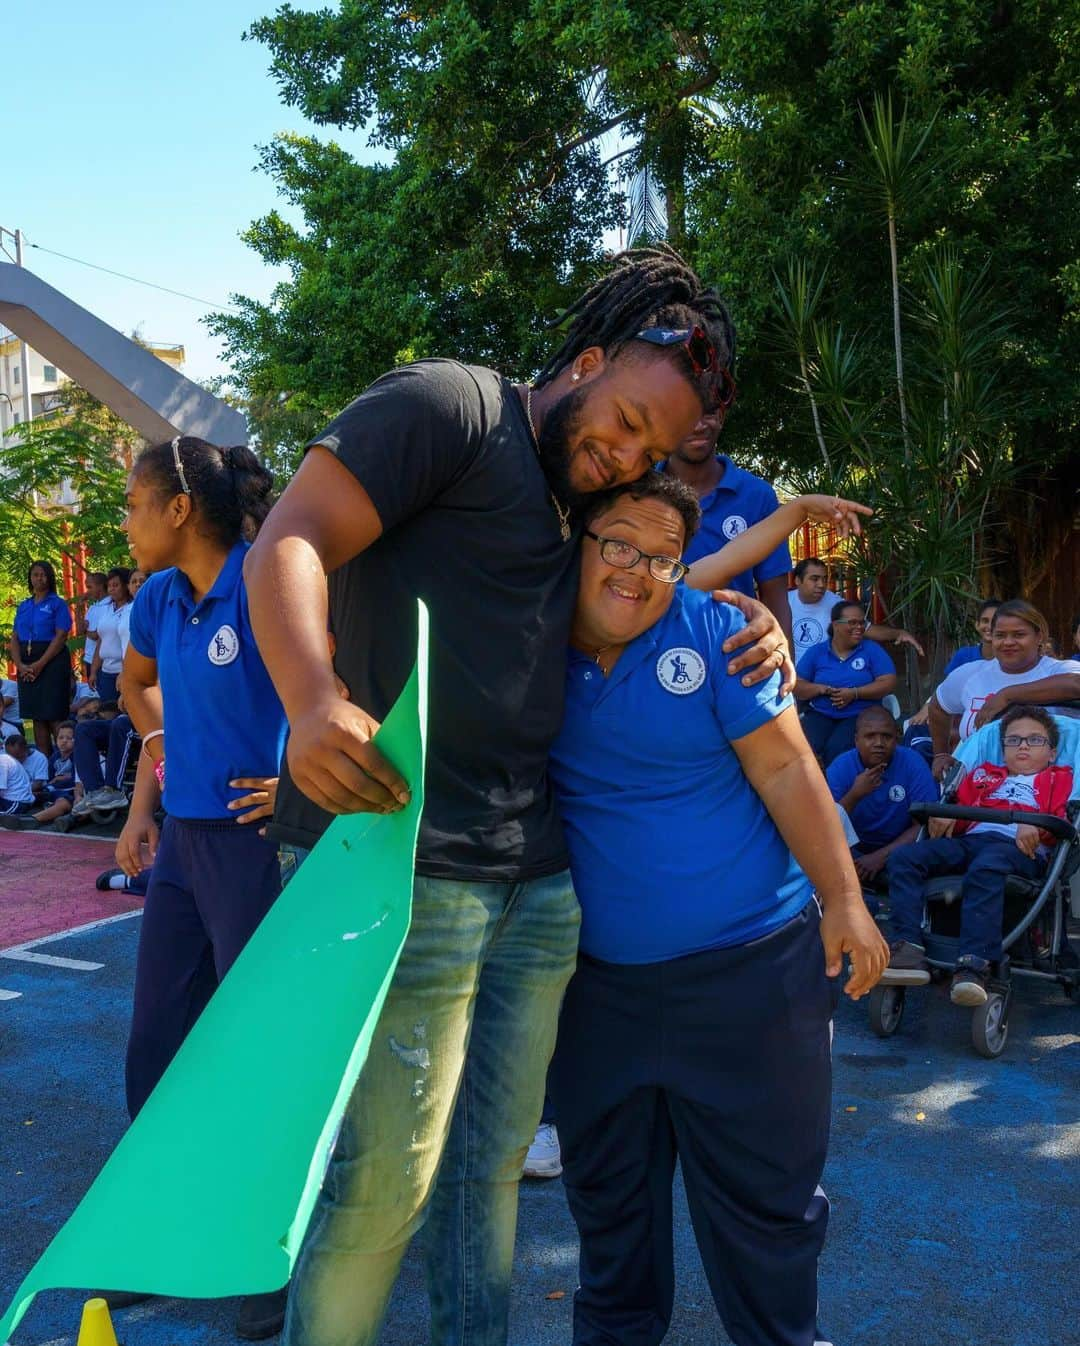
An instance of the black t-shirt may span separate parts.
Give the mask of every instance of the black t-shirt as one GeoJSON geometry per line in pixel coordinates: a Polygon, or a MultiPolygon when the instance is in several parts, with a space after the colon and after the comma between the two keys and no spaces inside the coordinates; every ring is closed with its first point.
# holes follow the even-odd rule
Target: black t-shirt
{"type": "MultiPolygon", "coordinates": [[[[337,644],[335,665],[354,702],[382,720],[400,692],[416,658],[416,597],[424,601],[430,612],[430,687],[426,797],[418,844],[416,872],[433,877],[515,881],[557,872],[568,863],[547,766],[548,752],[562,719],[566,650],[578,582],[578,535],[564,542],[519,397],[507,380],[492,371],[447,360],[429,360],[398,368],[369,387],[312,442],[330,449],[366,488],[385,528],[380,540],[329,577],[331,621],[337,644]]],[[[292,784],[284,763],[271,836],[300,845],[312,846],[331,819],[292,784]]]]}

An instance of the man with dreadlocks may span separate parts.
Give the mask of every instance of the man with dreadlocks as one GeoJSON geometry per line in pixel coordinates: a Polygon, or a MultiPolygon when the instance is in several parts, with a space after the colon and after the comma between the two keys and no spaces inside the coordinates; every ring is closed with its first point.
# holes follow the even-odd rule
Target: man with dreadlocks
{"type": "MultiPolygon", "coordinates": [[[[336,813],[398,809],[410,787],[369,741],[412,668],[418,596],[431,613],[430,715],[425,804],[417,852],[412,925],[295,1272],[284,1330],[287,1346],[365,1346],[376,1341],[405,1247],[425,1220],[433,1343],[501,1346],[505,1343],[519,1176],[540,1112],[559,1004],[576,959],[579,913],[548,773],[548,751],[561,723],[566,652],[578,581],[579,502],[591,492],[636,479],[671,453],[722,391],[731,346],[705,333],[731,331],[723,305],[676,253],[660,248],[626,254],[565,314],[567,337],[531,385],[515,385],[491,370],[428,359],[382,376],[318,436],[259,536],[246,569],[251,614],[261,652],[288,713],[291,733],[272,832],[299,862],[336,813]],[[328,614],[337,639],[336,667],[352,698],[339,697],[326,642],[328,614]]],[[[758,666],[749,680],[768,678],[787,658],[779,627],[758,604],[741,602],[751,620],[736,667],[758,666]]]]}

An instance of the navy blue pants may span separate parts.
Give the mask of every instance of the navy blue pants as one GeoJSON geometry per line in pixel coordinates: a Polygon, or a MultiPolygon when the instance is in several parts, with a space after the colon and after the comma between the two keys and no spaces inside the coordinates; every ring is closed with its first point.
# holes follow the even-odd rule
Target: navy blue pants
{"type": "Polygon", "coordinates": [[[748,944],[648,965],[618,965],[581,957],[567,992],[549,1081],[557,1116],[567,1196],[580,1236],[580,1284],[574,1303],[574,1346],[655,1346],[668,1330],[674,1299],[672,1186],[676,1159],[681,1162],[694,1231],[717,1310],[735,1346],[813,1346],[817,1300],[817,1264],[828,1224],[828,1202],[818,1188],[828,1144],[831,1090],[830,1020],[838,987],[825,976],[817,906],[812,901],[800,915],[770,935],[748,944]]]}
{"type": "Polygon", "coordinates": [[[121,788],[132,745],[136,737],[132,722],[127,715],[119,715],[111,720],[98,720],[80,721],[76,723],[74,753],[75,763],[79,778],[87,793],[107,785],[115,789],[121,788]],[[106,768],[103,776],[100,764],[100,755],[103,748],[106,752],[106,768]]]}
{"type": "Polygon", "coordinates": [[[960,959],[980,969],[1001,958],[1005,879],[1011,874],[1036,879],[1045,872],[1045,862],[1023,854],[1010,836],[994,832],[922,840],[897,849],[887,860],[893,937],[922,944],[923,888],[928,877],[962,873],[960,959]]]}
{"type": "Polygon", "coordinates": [[[131,1118],[135,1118],[218,985],[280,892],[280,870],[275,846],[259,835],[256,825],[239,825],[233,820],[193,821],[169,817],[165,821],[147,892],[137,959],[133,1015],[126,1064],[127,1103],[131,1118]]]}
{"type": "Polygon", "coordinates": [[[103,670],[99,670],[96,686],[97,693],[102,702],[112,702],[117,700],[117,684],[120,675],[108,673],[103,670]]]}
{"type": "Polygon", "coordinates": [[[854,747],[856,716],[832,718],[807,705],[802,714],[801,721],[806,738],[813,751],[826,769],[836,757],[854,747]]]}

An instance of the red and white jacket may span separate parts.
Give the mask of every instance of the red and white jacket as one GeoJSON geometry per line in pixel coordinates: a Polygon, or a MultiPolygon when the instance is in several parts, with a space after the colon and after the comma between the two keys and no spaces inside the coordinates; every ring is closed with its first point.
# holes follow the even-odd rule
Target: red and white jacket
{"type": "MultiPolygon", "coordinates": [[[[1023,800],[991,797],[1000,791],[1009,777],[1008,768],[985,761],[964,777],[958,788],[955,802],[960,805],[1000,810],[1032,811],[1065,818],[1067,804],[1072,794],[1074,777],[1072,768],[1052,765],[1035,775],[1033,785],[1036,801],[1036,808],[1023,800]]],[[[973,827],[975,823],[957,820],[953,835],[959,835],[973,827]]],[[[1048,833],[1039,831],[1043,843],[1052,846],[1057,840],[1048,833]]]]}

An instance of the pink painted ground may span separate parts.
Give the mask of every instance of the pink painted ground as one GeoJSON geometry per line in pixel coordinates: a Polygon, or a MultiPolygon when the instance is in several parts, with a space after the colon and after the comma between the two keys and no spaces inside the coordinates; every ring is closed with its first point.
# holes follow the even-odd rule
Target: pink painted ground
{"type": "Polygon", "coordinates": [[[140,907],[143,899],[121,892],[98,892],[94,885],[97,874],[114,864],[112,841],[33,832],[23,833],[0,830],[0,949],[140,907]]]}

